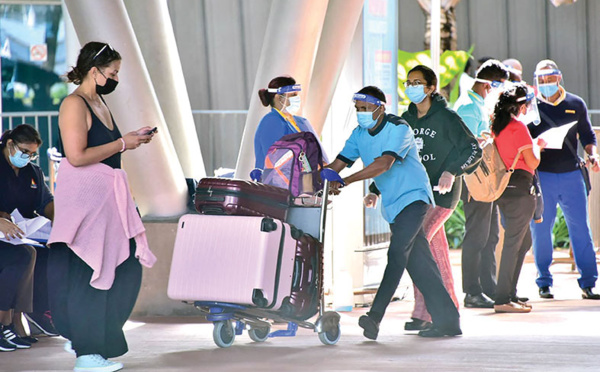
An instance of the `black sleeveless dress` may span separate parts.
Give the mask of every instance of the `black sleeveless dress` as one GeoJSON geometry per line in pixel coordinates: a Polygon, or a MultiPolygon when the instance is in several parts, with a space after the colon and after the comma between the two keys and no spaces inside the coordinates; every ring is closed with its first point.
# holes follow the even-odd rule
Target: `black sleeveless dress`
{"type": "MultiPolygon", "coordinates": [[[[113,286],[107,290],[98,290],[89,285],[93,272],[91,268],[83,261],[64,243],[52,243],[48,264],[48,280],[51,312],[55,327],[62,336],[70,340],[77,356],[95,354],[99,354],[105,358],[114,358],[127,353],[128,347],[123,330],[123,326],[130,315],[135,303],[141,286],[142,270],[141,265],[134,255],[136,246],[134,239],[130,239],[130,257],[116,268],[113,286]]],[[[109,130],[96,115],[86,100],[80,96],[90,111],[93,122],[88,133],[88,147],[99,146],[116,140],[122,137],[111,114],[114,130],[109,130]]],[[[121,153],[119,152],[101,162],[115,169],[121,169],[121,153]]]]}
{"type": "MultiPolygon", "coordinates": [[[[109,130],[106,125],[104,125],[98,116],[94,112],[89,104],[84,97],[80,96],[83,99],[90,112],[92,120],[91,128],[89,129],[87,139],[88,147],[94,147],[103,145],[114,141],[122,137],[122,136],[112,116],[112,113],[110,113],[113,126],[113,130],[109,130]]],[[[121,153],[119,152],[101,161],[101,163],[105,164],[115,169],[121,169],[121,153]]],[[[104,100],[100,95],[100,97],[105,104],[104,100]]]]}

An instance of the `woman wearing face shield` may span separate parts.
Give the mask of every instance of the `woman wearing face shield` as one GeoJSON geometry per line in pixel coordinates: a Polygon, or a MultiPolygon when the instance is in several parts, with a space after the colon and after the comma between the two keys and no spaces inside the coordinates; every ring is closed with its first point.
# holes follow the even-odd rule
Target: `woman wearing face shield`
{"type": "Polygon", "coordinates": [[[60,104],[59,125],[65,157],[61,160],[55,195],[56,210],[53,228],[50,238],[49,281],[53,319],[60,334],[71,341],[72,348],[77,354],[74,371],[115,371],[123,368],[122,364],[106,360],[125,354],[129,349],[122,329],[133,308],[141,285],[142,264],[150,268],[156,259],[148,248],[143,225],[132,198],[125,173],[121,168],[121,155],[151,141],[154,135],[147,126],[122,136],[102,96],[113,92],[118,83],[122,56],[108,44],[90,41],[81,49],[76,65],[66,76],[79,87],[60,104]]]}
{"type": "Polygon", "coordinates": [[[271,107],[271,111],[262,118],[256,130],[254,139],[255,159],[255,169],[264,170],[264,161],[269,148],[274,143],[284,136],[290,134],[301,132],[312,132],[318,138],[308,119],[295,115],[299,110],[301,106],[301,99],[299,94],[301,90],[300,84],[296,84],[295,79],[289,76],[280,76],[271,80],[267,89],[259,89],[258,94],[262,104],[266,107],[271,107]]]}
{"type": "MultiPolygon", "coordinates": [[[[405,83],[407,96],[412,102],[402,116],[411,126],[420,152],[420,158],[427,171],[433,189],[436,206],[428,211],[423,226],[434,258],[439,268],[446,288],[458,309],[459,305],[454,289],[454,284],[449,257],[449,247],[444,228],[444,224],[452,214],[460,199],[462,182],[461,175],[475,169],[478,165],[482,152],[477,140],[464,123],[458,114],[449,108],[446,101],[436,90],[437,78],[433,70],[423,65],[418,65],[409,72],[405,83]]],[[[419,330],[429,326],[431,318],[422,295],[415,287],[415,307],[411,316],[412,321],[405,324],[405,330],[419,330]]]]}
{"type": "Polygon", "coordinates": [[[533,182],[533,175],[540,162],[540,151],[545,146],[545,142],[540,139],[535,144],[525,124],[521,120],[526,114],[535,94],[523,83],[518,83],[501,94],[494,110],[491,127],[497,149],[507,169],[514,165],[508,186],[497,202],[503,219],[503,225],[505,229],[503,247],[498,276],[494,309],[497,313],[526,313],[531,311],[531,306],[517,298],[516,293],[518,280],[525,256],[532,243],[531,234],[529,224],[532,219],[536,205],[536,200],[533,182]]]}

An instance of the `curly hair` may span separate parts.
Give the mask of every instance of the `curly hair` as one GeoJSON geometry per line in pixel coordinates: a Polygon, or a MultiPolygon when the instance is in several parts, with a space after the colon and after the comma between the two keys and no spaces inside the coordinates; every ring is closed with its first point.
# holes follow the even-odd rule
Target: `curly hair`
{"type": "Polygon", "coordinates": [[[491,129],[495,135],[499,135],[502,130],[508,125],[513,116],[517,116],[522,105],[527,105],[527,101],[522,99],[527,96],[528,88],[525,83],[518,83],[503,92],[500,96],[498,101],[495,106],[492,120],[491,129]]]}

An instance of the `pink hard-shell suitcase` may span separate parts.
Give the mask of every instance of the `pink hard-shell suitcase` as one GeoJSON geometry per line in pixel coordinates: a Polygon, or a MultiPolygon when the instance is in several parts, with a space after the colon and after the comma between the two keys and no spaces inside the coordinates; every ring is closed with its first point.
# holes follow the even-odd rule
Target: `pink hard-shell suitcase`
{"type": "Polygon", "coordinates": [[[173,299],[187,301],[212,301],[254,306],[276,310],[280,308],[285,298],[290,296],[296,251],[296,241],[292,235],[298,235],[299,231],[284,222],[266,217],[214,215],[185,215],[180,218],[175,244],[168,287],[168,296],[173,299]]]}

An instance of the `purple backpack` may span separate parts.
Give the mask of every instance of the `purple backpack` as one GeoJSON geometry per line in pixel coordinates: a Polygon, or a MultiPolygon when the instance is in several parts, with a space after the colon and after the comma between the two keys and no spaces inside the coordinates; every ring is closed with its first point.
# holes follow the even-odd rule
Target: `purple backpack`
{"type": "Polygon", "coordinates": [[[262,183],[268,184],[289,190],[294,197],[304,194],[312,195],[323,188],[319,172],[323,167],[323,155],[319,142],[313,133],[309,132],[300,132],[284,136],[270,147],[265,158],[265,168],[262,177],[262,183]]]}

